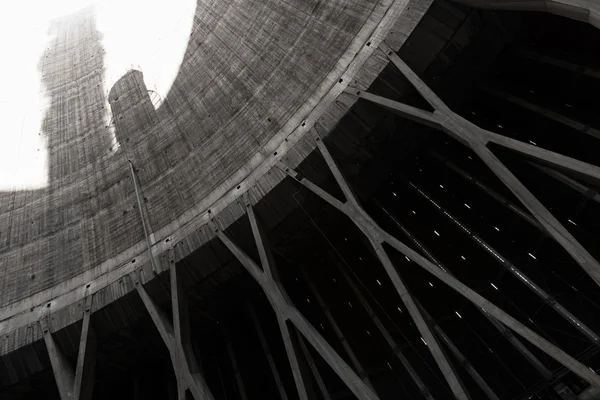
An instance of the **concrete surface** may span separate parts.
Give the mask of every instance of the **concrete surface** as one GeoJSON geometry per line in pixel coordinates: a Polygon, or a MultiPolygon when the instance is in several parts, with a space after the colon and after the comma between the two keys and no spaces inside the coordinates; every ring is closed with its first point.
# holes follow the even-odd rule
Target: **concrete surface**
{"type": "MultiPolygon", "coordinates": [[[[188,241],[183,257],[208,240],[200,229],[210,214],[231,207],[230,223],[241,215],[233,202],[241,193],[259,182],[252,195],[254,202],[283,178],[282,174],[264,179],[266,172],[319,121],[322,128],[333,127],[344,111],[322,118],[354,76],[358,85],[366,88],[388,61],[374,50],[396,24],[388,39],[399,47],[431,3],[421,0],[353,0],[307,1],[199,0],[185,57],[170,92],[156,111],[146,95],[142,73],[128,72],[109,93],[113,119],[107,125],[103,119],[105,98],[102,88],[103,53],[102,39],[95,28],[94,13],[89,8],[55,21],[51,30],[55,37],[40,66],[50,103],[40,135],[48,137],[49,185],[44,189],[0,192],[0,355],[42,338],[36,322],[49,313],[51,330],[59,329],[81,318],[77,310],[85,296],[96,292],[94,311],[133,289],[121,277],[150,262],[127,160],[134,164],[143,195],[153,254],[160,257],[162,271],[169,267],[162,254],[181,241],[188,241]]],[[[289,162],[296,165],[309,150],[301,140],[289,162]]]]}

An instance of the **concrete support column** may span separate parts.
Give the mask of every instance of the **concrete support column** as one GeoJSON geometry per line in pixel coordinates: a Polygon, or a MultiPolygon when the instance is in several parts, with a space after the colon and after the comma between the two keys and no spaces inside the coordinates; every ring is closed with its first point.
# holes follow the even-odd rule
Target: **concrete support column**
{"type": "MultiPolygon", "coordinates": [[[[413,297],[409,291],[383,248],[383,241],[376,228],[376,224],[362,208],[328,150],[316,132],[312,132],[316,143],[329,168],[345,196],[347,201],[343,204],[336,200],[334,206],[349,216],[362,231],[369,240],[387,274],[416,325],[421,335],[426,342],[432,355],[450,388],[457,399],[470,399],[468,393],[435,337],[414,303],[413,297]]],[[[326,194],[327,201],[333,201],[332,196],[326,194]]],[[[302,179],[300,183],[307,183],[308,179],[302,179]]],[[[314,191],[316,185],[312,184],[310,188],[314,191]]],[[[287,174],[291,173],[289,168],[285,168],[287,174]]],[[[324,191],[320,190],[322,198],[324,191]]]]}
{"type": "Polygon", "coordinates": [[[407,371],[425,399],[434,400],[434,398],[405,356],[400,348],[380,319],[364,297],[347,272],[337,261],[333,261],[340,273],[345,279],[355,296],[369,315],[377,328],[380,332],[400,362],[407,371]]]}
{"type": "Polygon", "coordinates": [[[75,398],[81,400],[88,400],[92,398],[93,390],[95,379],[95,374],[97,347],[97,343],[95,333],[91,325],[91,311],[93,295],[89,295],[85,300],[84,316],[82,324],[82,329],[80,337],[79,348],[76,366],[75,375],[74,390],[75,398]]]}
{"type": "Polygon", "coordinates": [[[298,342],[302,352],[305,358],[314,377],[321,394],[324,400],[331,400],[331,396],[328,391],[326,386],[318,369],[314,359],[310,353],[303,339],[299,338],[298,342]]]}
{"type": "Polygon", "coordinates": [[[95,335],[90,323],[91,314],[92,296],[86,297],[82,327],[79,344],[79,348],[75,370],[55,339],[50,331],[48,320],[48,315],[40,320],[40,324],[45,342],[48,352],[61,400],[91,400],[95,378],[96,351],[97,347],[95,335]]]}
{"type": "Polygon", "coordinates": [[[475,153],[521,202],[554,240],[562,246],[596,283],[600,285],[600,264],[569,232],[490,150],[488,144],[493,143],[523,155],[563,169],[596,182],[600,182],[600,167],[583,162],[539,147],[518,141],[480,128],[453,112],[404,62],[385,42],[380,45],[380,49],[432,107],[436,111],[430,112],[410,107],[404,104],[386,99],[351,88],[346,89],[346,93],[363,98],[394,110],[399,113],[423,120],[429,125],[434,125],[472,149],[475,153]]]}
{"type": "Polygon", "coordinates": [[[217,236],[240,262],[262,288],[276,313],[298,391],[301,399],[308,399],[308,385],[309,381],[302,372],[302,367],[296,355],[293,335],[295,332],[290,331],[289,326],[293,325],[348,387],[353,394],[360,400],[374,400],[379,398],[373,392],[346,363],[317,331],[295,307],[277,277],[275,266],[267,240],[266,236],[259,224],[247,194],[243,198],[261,260],[263,270],[238,246],[231,240],[212,219],[209,224],[217,236]]]}
{"type": "Polygon", "coordinates": [[[301,400],[311,399],[314,398],[314,393],[309,371],[299,354],[298,347],[299,347],[298,342],[302,341],[302,337],[298,337],[297,333],[287,322],[287,320],[280,316],[277,316],[277,319],[287,356],[291,369],[297,391],[301,400]]]}
{"type": "Polygon", "coordinates": [[[462,231],[497,262],[505,268],[529,289],[557,312],[562,317],[583,335],[597,345],[600,341],[600,337],[586,325],[576,317],[538,285],[534,282],[523,272],[514,265],[465,225],[459,221],[447,210],[432,199],[422,190],[410,182],[410,186],[429,202],[458,228],[462,231]]]}
{"type": "MultiPolygon", "coordinates": [[[[304,177],[299,175],[283,163],[277,166],[293,178],[341,212],[347,215],[366,236],[370,241],[384,265],[400,295],[405,299],[410,298],[391,262],[385,262],[387,256],[381,247],[382,243],[387,243],[401,253],[408,257],[421,267],[448,285],[454,290],[477,306],[483,309],[495,318],[583,379],[594,385],[600,387],[600,377],[584,365],[500,309],[454,277],[443,270],[379,227],[358,204],[356,199],[343,203],[332,196],[304,177]]],[[[316,137],[317,145],[324,155],[327,164],[346,196],[352,196],[347,183],[344,179],[319,137],[316,137]]],[[[412,315],[417,316],[416,306],[412,315]]],[[[456,386],[450,386],[456,391],[456,386]]],[[[452,376],[448,374],[446,378],[452,376]]],[[[460,133],[464,135],[464,131],[460,133]]]]}
{"type": "Polygon", "coordinates": [[[354,368],[366,384],[375,392],[375,390],[366,373],[366,372],[355,353],[345,337],[343,333],[332,314],[331,311],[312,282],[307,275],[306,271],[302,268],[300,268],[302,274],[311,292],[324,313],[335,334],[337,339],[341,344],[348,356],[354,368]]]}
{"type": "Polygon", "coordinates": [[[188,305],[187,296],[183,288],[183,281],[179,271],[176,267],[175,261],[171,259],[170,274],[171,298],[175,344],[175,348],[180,367],[184,372],[180,374],[181,382],[180,388],[183,389],[183,397],[179,398],[185,400],[185,389],[189,390],[196,399],[212,399],[212,395],[207,386],[193,350],[190,331],[188,305]]]}
{"type": "Polygon", "coordinates": [[[189,390],[195,400],[215,400],[198,368],[189,339],[190,338],[186,298],[181,286],[181,279],[173,261],[170,268],[171,291],[173,318],[173,325],[168,317],[156,303],[142,285],[137,271],[129,275],[132,282],[169,352],[177,383],[177,388],[179,400],[185,400],[185,393],[189,390]]]}
{"type": "MultiPolygon", "coordinates": [[[[552,380],[552,374],[542,362],[517,338],[502,324],[492,317],[482,308],[477,308],[487,320],[510,342],[516,350],[520,352],[541,375],[545,380],[552,380]]],[[[385,209],[380,206],[384,212],[394,223],[415,245],[429,260],[445,272],[452,275],[450,271],[447,270],[441,262],[434,257],[432,253],[428,251],[418,239],[410,232],[394,217],[388,213],[385,209]]]]}
{"type": "Polygon", "coordinates": [[[226,329],[223,324],[222,331],[225,339],[227,350],[229,356],[233,371],[236,381],[239,393],[242,400],[246,400],[248,399],[242,375],[241,375],[233,347],[230,337],[226,329]]]}
{"type": "Polygon", "coordinates": [[[281,400],[287,400],[288,398],[277,367],[271,353],[270,347],[265,337],[261,326],[253,306],[250,302],[247,302],[248,311],[253,323],[269,365],[272,374],[280,396],[281,400]]]}
{"type": "Polygon", "coordinates": [[[584,365],[547,340],[540,336],[487,300],[454,277],[440,269],[404,244],[385,232],[381,233],[386,236],[386,241],[393,247],[410,258],[423,268],[432,274],[477,306],[485,310],[489,314],[561,364],[591,384],[600,387],[600,377],[584,365]]]}

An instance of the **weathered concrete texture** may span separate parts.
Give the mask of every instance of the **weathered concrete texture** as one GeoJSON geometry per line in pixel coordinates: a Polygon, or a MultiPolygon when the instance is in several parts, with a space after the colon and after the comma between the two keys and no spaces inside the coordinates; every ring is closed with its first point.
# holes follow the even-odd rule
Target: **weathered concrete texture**
{"type": "MultiPolygon", "coordinates": [[[[170,92],[156,113],[150,106],[139,74],[131,71],[111,91],[112,114],[106,109],[102,83],[104,61],[101,38],[96,30],[93,8],[55,21],[52,30],[54,40],[39,65],[50,102],[42,134],[47,136],[49,159],[49,186],[43,189],[0,193],[0,333],[11,333],[0,349],[3,354],[41,336],[36,327],[32,335],[21,335],[17,329],[24,329],[46,312],[65,310],[56,327],[66,325],[75,319],[65,307],[81,300],[87,284],[91,293],[112,285],[99,299],[98,308],[105,304],[102,299],[114,299],[131,290],[117,281],[132,270],[134,262],[147,263],[147,250],[128,160],[134,164],[141,188],[153,252],[160,254],[171,245],[163,243],[168,237],[177,242],[193,234],[198,245],[206,241],[199,230],[207,209],[221,210],[237,197],[236,186],[255,183],[282,156],[329,107],[352,78],[360,72],[362,85],[370,83],[387,62],[379,54],[371,61],[375,45],[385,37],[399,15],[403,17],[391,40],[401,46],[431,2],[426,0],[401,1],[383,0],[280,1],[227,0],[211,1],[199,0],[186,53],[170,92]]],[[[232,211],[233,220],[243,213],[232,211]]]]}
{"type": "Polygon", "coordinates": [[[156,112],[148,94],[148,90],[145,84],[142,71],[130,70],[123,77],[116,82],[109,92],[108,99],[113,116],[116,140],[126,153],[129,146],[129,136],[138,132],[143,132],[158,122],[156,112]]]}

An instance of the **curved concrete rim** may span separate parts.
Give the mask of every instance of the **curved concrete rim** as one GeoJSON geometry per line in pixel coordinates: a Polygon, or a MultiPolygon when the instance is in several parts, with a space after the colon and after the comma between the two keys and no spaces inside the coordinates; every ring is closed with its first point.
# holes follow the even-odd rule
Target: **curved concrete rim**
{"type": "MultiPolygon", "coordinates": [[[[381,0],[373,10],[368,19],[331,71],[308,100],[252,159],[231,176],[193,208],[188,210],[166,226],[150,234],[152,257],[157,257],[198,229],[247,191],[265,174],[308,132],[312,129],[314,124],[343,91],[366,61],[385,38],[395,22],[408,5],[409,0],[381,0]]],[[[42,317],[82,300],[115,282],[151,261],[145,238],[118,255],[50,289],[39,292],[29,297],[9,305],[0,310],[0,334],[6,334],[19,328],[36,322],[42,317]]],[[[78,321],[83,316],[73,316],[71,323],[78,321]]],[[[143,276],[143,284],[153,278],[143,276]]],[[[0,355],[6,350],[0,348],[0,355]]]]}

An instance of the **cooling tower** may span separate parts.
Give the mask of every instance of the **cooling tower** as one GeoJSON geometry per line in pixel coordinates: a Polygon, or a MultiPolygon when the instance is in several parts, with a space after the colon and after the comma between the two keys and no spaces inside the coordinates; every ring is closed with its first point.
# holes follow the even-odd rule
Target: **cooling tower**
{"type": "Polygon", "coordinates": [[[6,20],[5,103],[0,193],[0,399],[50,398],[67,399],[142,398],[246,399],[419,398],[436,399],[591,398],[600,386],[598,350],[598,232],[600,167],[597,156],[600,134],[594,95],[599,78],[600,8],[592,2],[577,0],[543,1],[347,0],[231,0],[160,2],[102,0],[61,10],[58,4],[34,12],[24,7],[6,20]]]}

